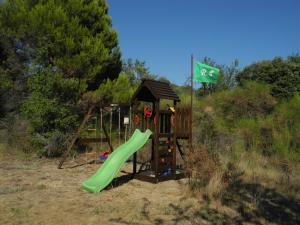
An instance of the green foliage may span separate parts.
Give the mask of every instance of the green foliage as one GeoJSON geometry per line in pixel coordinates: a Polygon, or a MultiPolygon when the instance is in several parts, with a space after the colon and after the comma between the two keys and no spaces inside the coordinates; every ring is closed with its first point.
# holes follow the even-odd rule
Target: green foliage
{"type": "MultiPolygon", "coordinates": [[[[23,51],[28,55],[25,67],[21,68],[18,73],[28,77],[27,83],[29,92],[29,96],[22,105],[22,111],[31,124],[32,141],[40,144],[40,136],[48,138],[58,132],[69,133],[77,126],[81,115],[80,103],[84,101],[85,93],[97,90],[100,84],[107,78],[116,79],[121,69],[120,52],[118,46],[118,39],[116,31],[112,29],[106,1],[102,0],[90,0],[86,1],[78,0],[67,0],[63,1],[53,0],[48,1],[18,0],[8,0],[0,6],[0,35],[5,34],[14,45],[9,46],[1,40],[0,46],[5,46],[5,52],[19,53],[23,51]]],[[[14,59],[6,62],[18,62],[14,59]]]]}
{"type": "Polygon", "coordinates": [[[290,101],[282,103],[275,111],[273,117],[274,128],[275,150],[282,153],[291,152],[291,151],[300,154],[300,100],[300,96],[296,94],[290,101]]]}
{"type": "Polygon", "coordinates": [[[213,96],[212,105],[224,119],[228,124],[233,124],[240,119],[245,118],[256,118],[260,116],[265,116],[269,114],[273,110],[276,103],[275,99],[270,95],[270,91],[267,85],[260,84],[253,82],[249,82],[242,88],[238,87],[231,91],[222,91],[217,93],[213,96]]]}
{"type": "Polygon", "coordinates": [[[123,72],[122,72],[117,79],[113,80],[108,79],[103,82],[96,91],[87,94],[89,94],[93,96],[92,98],[99,98],[99,101],[105,105],[105,104],[116,103],[129,103],[133,94],[137,87],[131,84],[131,81],[129,76],[123,72]]]}
{"type": "Polygon", "coordinates": [[[253,82],[249,82],[242,87],[236,87],[235,89],[218,92],[204,98],[199,105],[199,114],[195,113],[197,124],[198,143],[205,146],[209,151],[214,152],[235,151],[233,152],[248,151],[254,151],[264,155],[269,155],[278,154],[291,159],[296,160],[300,159],[300,131],[300,97],[297,95],[287,102],[277,104],[275,100],[271,95],[271,89],[266,85],[253,82]]]}
{"type": "Polygon", "coordinates": [[[25,101],[22,107],[22,112],[31,122],[33,131],[49,137],[52,131],[59,130],[65,132],[70,132],[78,123],[78,112],[74,101],[78,96],[78,86],[79,84],[78,79],[73,78],[68,79],[64,79],[62,73],[54,73],[42,71],[41,73],[30,77],[28,81],[29,89],[31,93],[31,98],[25,101]]]}
{"type": "Polygon", "coordinates": [[[280,58],[276,58],[270,61],[262,61],[251,65],[247,67],[240,72],[237,77],[238,82],[242,85],[249,80],[254,80],[259,82],[263,82],[271,85],[271,94],[277,98],[289,98],[296,94],[300,92],[300,57],[297,55],[291,56],[284,60],[280,58]]]}
{"type": "Polygon", "coordinates": [[[135,59],[134,63],[132,59],[127,59],[129,60],[123,62],[123,69],[122,71],[129,76],[130,82],[132,85],[136,85],[139,84],[140,80],[143,79],[151,79],[155,80],[158,79],[158,76],[151,73],[148,67],[146,67],[146,62],[135,59]]]}
{"type": "Polygon", "coordinates": [[[27,60],[27,55],[23,52],[22,46],[18,46],[18,43],[13,40],[6,35],[2,35],[0,32],[0,117],[10,116],[12,115],[7,115],[11,112],[17,111],[19,107],[20,102],[25,94],[26,86],[26,82],[24,82],[24,70],[25,64],[27,60]]]}
{"type": "Polygon", "coordinates": [[[89,84],[89,89],[97,89],[102,80],[109,77],[112,79],[117,77],[121,67],[120,54],[118,46],[117,34],[111,27],[111,19],[108,15],[108,8],[106,2],[93,0],[87,1],[76,0],[68,1],[59,1],[55,0],[45,1],[34,1],[30,0],[22,1],[7,1],[2,7],[0,15],[0,20],[4,32],[17,39],[30,47],[31,51],[32,63],[39,66],[46,67],[54,67],[63,73],[66,78],[72,77],[76,77],[89,84]]]}

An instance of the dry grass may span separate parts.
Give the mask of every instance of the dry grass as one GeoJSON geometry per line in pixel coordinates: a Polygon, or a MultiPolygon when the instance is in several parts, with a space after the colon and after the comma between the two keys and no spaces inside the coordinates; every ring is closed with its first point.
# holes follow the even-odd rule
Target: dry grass
{"type": "MultiPolygon", "coordinates": [[[[223,160],[219,160],[220,165],[211,170],[207,165],[203,167],[203,173],[211,171],[211,178],[207,181],[206,185],[193,194],[187,187],[187,179],[163,182],[158,184],[153,184],[136,180],[131,180],[119,186],[105,190],[97,194],[91,194],[84,191],[80,188],[81,182],[95,172],[101,165],[91,164],[71,169],[57,170],[56,166],[57,160],[53,159],[49,160],[32,157],[24,160],[11,154],[5,155],[0,162],[0,224],[123,224],[135,224],[139,225],[154,224],[247,224],[300,224],[299,218],[300,205],[295,198],[288,198],[287,194],[283,195],[260,184],[254,184],[251,180],[251,170],[255,170],[256,164],[246,163],[247,155],[241,158],[232,165],[227,162],[227,166],[223,170],[223,160]],[[239,182],[237,171],[245,169],[245,174],[241,176],[244,180],[249,179],[248,183],[239,182]]],[[[128,172],[132,170],[132,164],[127,164],[121,169],[128,172]]],[[[274,172],[271,179],[278,177],[274,172]]],[[[120,173],[119,176],[123,176],[127,173],[120,173]]],[[[272,165],[277,163],[275,159],[272,165]]],[[[203,153],[202,158],[207,156],[203,153]]],[[[259,174],[263,174],[262,170],[259,174]]]]}
{"type": "Polygon", "coordinates": [[[209,154],[207,150],[204,148],[198,148],[200,149],[196,149],[192,152],[189,152],[186,156],[186,160],[184,166],[184,168],[189,175],[190,177],[189,182],[189,186],[192,191],[197,191],[202,190],[203,187],[207,186],[211,179],[217,172],[220,168],[220,163],[217,155],[213,155],[209,154]]]}
{"type": "Polygon", "coordinates": [[[220,170],[217,170],[213,175],[205,188],[205,193],[209,199],[217,199],[221,198],[223,193],[225,192],[228,185],[228,182],[224,181],[224,172],[220,170]]]}
{"type": "Polygon", "coordinates": [[[269,187],[275,188],[275,189],[292,197],[300,197],[299,193],[300,187],[300,166],[283,158],[278,156],[266,157],[262,155],[255,152],[248,152],[243,154],[236,164],[239,169],[244,172],[242,179],[248,182],[259,183],[269,187]]]}

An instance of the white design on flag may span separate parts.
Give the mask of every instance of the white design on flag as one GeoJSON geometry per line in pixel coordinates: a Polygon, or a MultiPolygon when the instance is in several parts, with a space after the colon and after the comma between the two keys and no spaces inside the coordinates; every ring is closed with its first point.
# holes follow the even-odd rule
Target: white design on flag
{"type": "Polygon", "coordinates": [[[207,69],[201,69],[201,75],[204,76],[205,76],[207,71],[205,70],[207,69]]]}

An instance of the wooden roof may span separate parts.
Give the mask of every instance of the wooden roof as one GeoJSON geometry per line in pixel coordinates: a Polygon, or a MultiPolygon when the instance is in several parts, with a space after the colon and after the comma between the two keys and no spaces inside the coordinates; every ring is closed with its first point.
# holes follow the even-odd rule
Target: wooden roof
{"type": "Polygon", "coordinates": [[[169,83],[153,80],[147,79],[142,79],[142,82],[132,98],[132,101],[137,100],[142,101],[146,101],[150,102],[162,99],[167,99],[171,100],[180,101],[180,100],[178,96],[174,91],[169,84],[169,83]]]}

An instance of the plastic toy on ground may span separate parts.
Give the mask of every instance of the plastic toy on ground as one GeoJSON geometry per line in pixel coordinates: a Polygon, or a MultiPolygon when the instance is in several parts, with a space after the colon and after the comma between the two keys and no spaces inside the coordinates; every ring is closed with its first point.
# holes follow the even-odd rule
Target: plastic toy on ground
{"type": "Polygon", "coordinates": [[[105,151],[106,152],[101,152],[99,156],[97,157],[102,160],[106,160],[110,154],[109,152],[105,151]]]}

